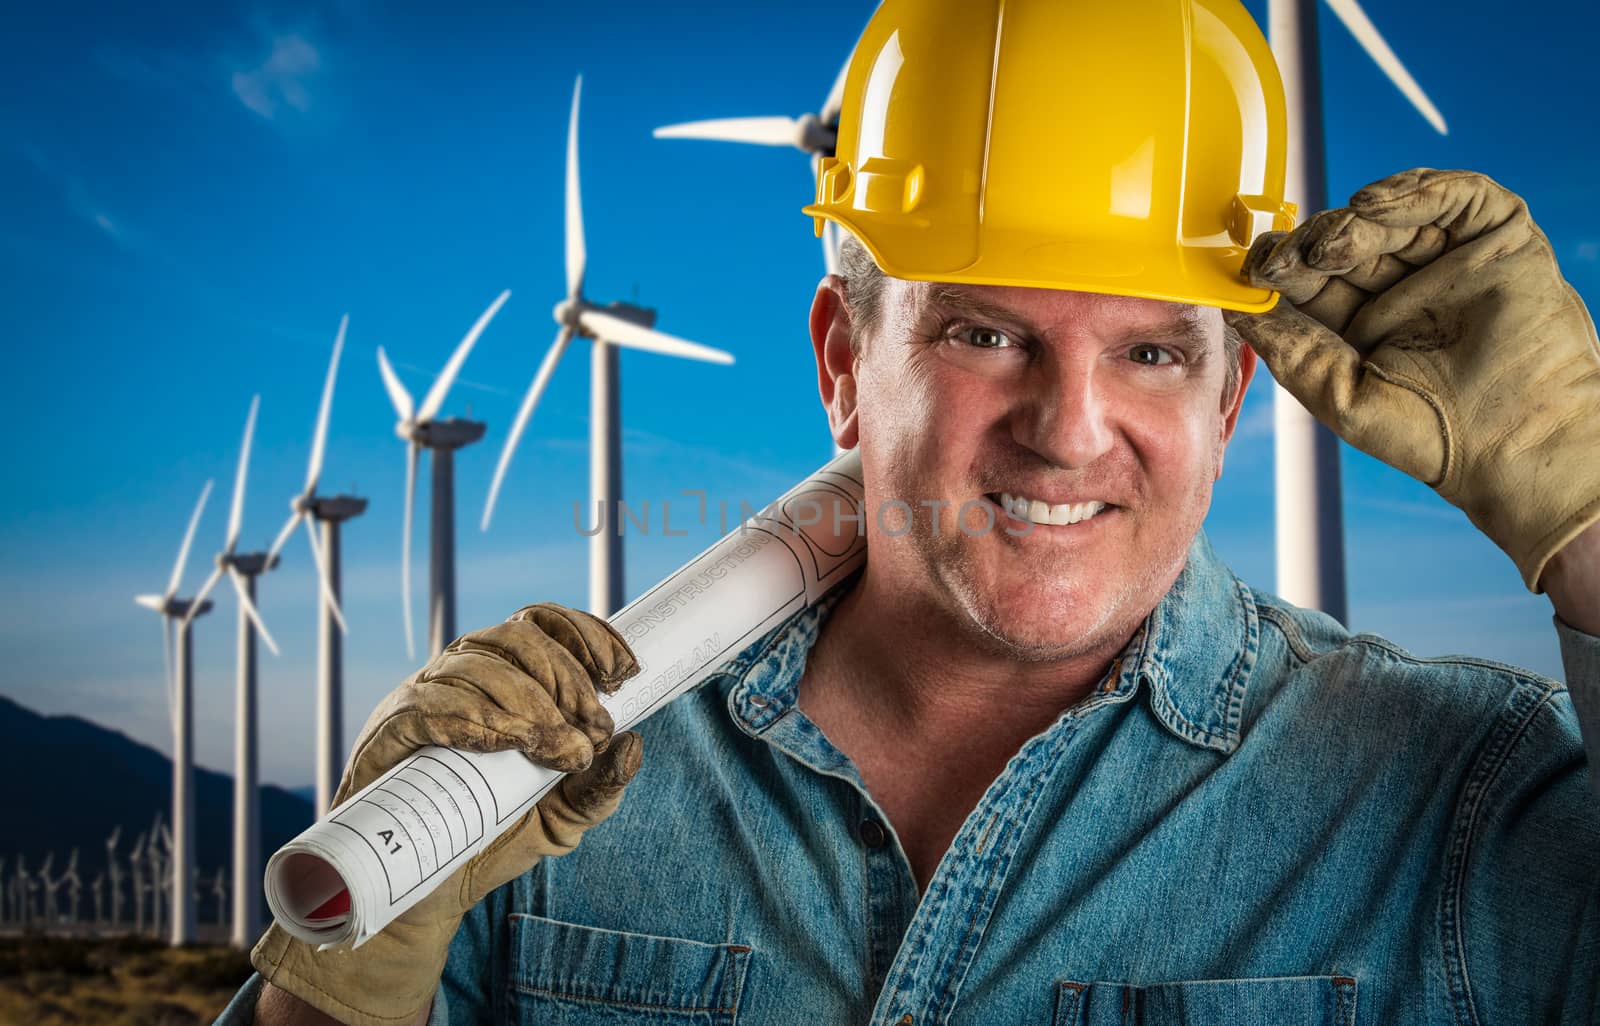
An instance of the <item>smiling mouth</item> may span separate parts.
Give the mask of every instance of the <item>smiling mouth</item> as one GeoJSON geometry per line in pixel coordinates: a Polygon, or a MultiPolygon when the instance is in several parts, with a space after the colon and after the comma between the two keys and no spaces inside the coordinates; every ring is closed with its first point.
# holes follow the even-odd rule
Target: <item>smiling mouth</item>
{"type": "Polygon", "coordinates": [[[1092,500],[1076,503],[1049,504],[1042,501],[1006,492],[985,494],[986,499],[998,506],[1012,517],[1043,526],[1068,526],[1083,523],[1092,519],[1106,511],[1116,509],[1114,505],[1098,500],[1092,500]]]}

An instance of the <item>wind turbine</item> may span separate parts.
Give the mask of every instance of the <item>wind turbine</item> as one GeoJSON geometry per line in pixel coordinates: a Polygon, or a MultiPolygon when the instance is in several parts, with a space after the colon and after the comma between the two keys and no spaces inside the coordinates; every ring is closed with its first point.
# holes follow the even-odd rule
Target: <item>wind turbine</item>
{"type": "Polygon", "coordinates": [[[144,908],[145,878],[144,866],[146,859],[145,849],[146,834],[141,832],[135,840],[129,855],[135,935],[143,935],[145,931],[144,908]]]}
{"type": "MultiPolygon", "coordinates": [[[[236,693],[236,759],[234,779],[233,855],[237,880],[247,883],[246,892],[254,892],[262,878],[260,870],[256,630],[275,656],[279,653],[254,604],[256,577],[274,566],[276,555],[264,552],[238,554],[236,549],[240,533],[248,465],[259,402],[258,395],[252,399],[238,462],[225,547],[216,558],[216,567],[199,592],[198,599],[203,601],[225,573],[229,577],[239,600],[236,693]]],[[[198,917],[187,882],[194,863],[194,833],[188,809],[181,819],[175,807],[171,922],[174,945],[193,941],[198,917]]],[[[250,907],[243,916],[236,916],[233,945],[248,948],[260,932],[259,913],[250,907]]]]}
{"type": "MultiPolygon", "coordinates": [[[[178,863],[193,859],[194,840],[190,828],[194,811],[192,624],[194,618],[210,610],[211,603],[202,597],[187,600],[178,598],[177,594],[194,534],[212,487],[209,479],[192,514],[166,590],[160,595],[139,595],[134,599],[137,603],[161,614],[169,622],[163,624],[164,652],[167,656],[167,696],[174,734],[173,773],[173,816],[179,827],[180,842],[173,862],[178,863]],[[175,621],[176,640],[168,640],[168,626],[175,621]],[[172,665],[172,649],[176,647],[176,667],[172,665]]],[[[193,939],[192,920],[184,936],[182,923],[174,917],[173,944],[180,944],[193,939]]]]}
{"type": "Polygon", "coordinates": [[[733,355],[653,330],[655,310],[617,301],[601,308],[583,297],[586,256],[578,173],[578,121],[582,76],[577,77],[569,121],[565,198],[565,255],[567,295],[553,310],[560,329],[522,402],[493,477],[480,526],[487,531],[498,492],[519,439],[560,358],[574,336],[591,339],[591,492],[598,511],[599,527],[590,539],[590,612],[606,617],[622,605],[622,540],[617,505],[621,497],[621,444],[619,419],[617,346],[723,364],[733,364],[733,355]],[[607,524],[608,511],[613,523],[607,524]]]}
{"type": "Polygon", "coordinates": [[[117,863],[115,850],[120,836],[121,827],[119,823],[113,830],[106,842],[107,858],[107,873],[109,877],[111,915],[110,924],[114,931],[120,924],[120,911],[122,895],[122,872],[117,863]]]}
{"type": "MultiPolygon", "coordinates": [[[[822,158],[834,155],[848,64],[848,59],[839,72],[818,113],[808,113],[795,118],[780,116],[745,117],[707,120],[677,124],[654,129],[653,136],[657,138],[682,138],[745,143],[772,146],[791,146],[809,154],[814,181],[822,158]]],[[[825,269],[828,274],[837,273],[841,229],[834,221],[824,221],[821,239],[825,269]]]]}
{"type": "Polygon", "coordinates": [[[58,918],[56,894],[64,879],[64,875],[51,879],[51,872],[53,864],[54,852],[50,851],[46,855],[38,874],[39,880],[42,887],[43,913],[44,926],[48,930],[58,918]]]}
{"type": "MultiPolygon", "coordinates": [[[[342,317],[323,388],[304,489],[291,500],[291,513],[269,551],[268,562],[272,563],[298,524],[304,523],[312,558],[319,578],[319,665],[317,719],[316,813],[319,817],[329,811],[343,765],[342,682],[342,635],[348,630],[338,600],[340,589],[340,523],[365,511],[368,500],[348,495],[318,496],[316,490],[322,466],[333,393],[348,323],[348,316],[342,317]],[[321,525],[321,543],[312,518],[321,525]]],[[[239,877],[236,865],[234,923],[237,942],[240,925],[250,914],[242,905],[255,900],[254,891],[259,872],[247,879],[239,877]]],[[[247,937],[259,925],[254,920],[245,927],[247,937]]]]}
{"type": "MultiPolygon", "coordinates": [[[[1348,622],[1338,438],[1278,384],[1274,387],[1277,592],[1291,602],[1324,611],[1342,622],[1348,622]]],[[[1283,78],[1287,104],[1289,140],[1285,197],[1300,204],[1301,211],[1314,212],[1327,207],[1323,106],[1318,55],[1317,0],[1268,0],[1268,23],[1272,49],[1283,78]]],[[[1356,0],[1327,0],[1328,5],[1380,68],[1440,135],[1448,132],[1444,119],[1377,31],[1356,0]]]]}
{"type": "Polygon", "coordinates": [[[414,653],[410,597],[410,551],[417,462],[420,448],[430,448],[432,455],[432,483],[430,529],[430,612],[429,657],[436,655],[455,637],[455,605],[453,467],[454,450],[481,439],[487,425],[462,418],[435,419],[461,366],[481,334],[511,294],[506,289],[493,301],[458,345],[418,408],[394,371],[380,345],[377,351],[380,372],[399,419],[395,433],[407,443],[407,478],[403,535],[402,591],[408,658],[414,653]]]}
{"type": "Polygon", "coordinates": [[[78,856],[78,850],[75,846],[71,852],[67,867],[61,879],[67,884],[68,894],[68,920],[74,924],[78,923],[82,886],[82,882],[77,870],[78,856]]]}

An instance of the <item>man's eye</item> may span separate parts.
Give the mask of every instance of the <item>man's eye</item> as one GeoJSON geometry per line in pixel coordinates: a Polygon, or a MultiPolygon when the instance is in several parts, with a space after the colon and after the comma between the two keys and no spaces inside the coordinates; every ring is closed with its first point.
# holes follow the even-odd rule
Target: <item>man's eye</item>
{"type": "Polygon", "coordinates": [[[994,349],[1012,347],[1016,345],[1013,339],[1003,331],[991,328],[975,327],[964,329],[959,335],[969,341],[971,345],[977,348],[994,349]]]}
{"type": "Polygon", "coordinates": [[[1169,364],[1174,362],[1172,355],[1167,350],[1152,344],[1140,344],[1132,347],[1129,352],[1129,357],[1133,362],[1154,366],[1169,364]]]}

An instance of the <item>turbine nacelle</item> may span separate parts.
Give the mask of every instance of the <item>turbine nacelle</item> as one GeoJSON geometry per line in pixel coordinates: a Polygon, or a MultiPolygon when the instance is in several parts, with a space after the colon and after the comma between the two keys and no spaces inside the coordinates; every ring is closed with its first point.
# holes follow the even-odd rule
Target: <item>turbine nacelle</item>
{"type": "Polygon", "coordinates": [[[483,438],[486,428],[485,422],[452,417],[445,419],[416,423],[411,427],[408,439],[415,444],[432,449],[457,449],[483,438]]]}
{"type": "Polygon", "coordinates": [[[605,339],[603,331],[599,331],[584,317],[587,313],[602,313],[645,329],[653,328],[658,315],[654,309],[621,302],[614,302],[602,307],[581,298],[575,300],[569,298],[558,302],[553,309],[554,321],[563,328],[572,330],[578,336],[591,339],[605,339]]]}
{"type": "Polygon", "coordinates": [[[818,156],[830,157],[835,155],[838,129],[837,114],[831,124],[825,123],[815,114],[804,114],[797,121],[797,148],[818,156]]]}
{"type": "Polygon", "coordinates": [[[215,558],[215,564],[219,571],[231,570],[245,576],[256,576],[278,565],[278,555],[266,552],[254,553],[219,553],[215,558]]]}
{"type": "Polygon", "coordinates": [[[191,599],[185,599],[155,595],[139,595],[135,597],[136,604],[156,612],[166,617],[179,620],[192,619],[208,612],[213,608],[213,603],[208,599],[201,600],[198,605],[191,599]],[[195,610],[191,617],[190,609],[195,610]]]}

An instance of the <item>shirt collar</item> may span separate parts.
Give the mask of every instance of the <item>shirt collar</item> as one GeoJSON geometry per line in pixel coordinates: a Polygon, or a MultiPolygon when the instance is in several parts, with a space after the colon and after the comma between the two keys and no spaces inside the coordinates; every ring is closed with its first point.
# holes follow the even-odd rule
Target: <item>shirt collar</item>
{"type": "MultiPolygon", "coordinates": [[[[1259,645],[1259,615],[1251,591],[1219,558],[1201,531],[1192,542],[1183,571],[1115,660],[1101,691],[1131,693],[1142,683],[1148,685],[1151,712],[1164,727],[1183,741],[1227,754],[1239,746],[1242,704],[1259,645]]],[[[860,576],[855,574],[814,605],[799,610],[721,667],[716,676],[733,684],[727,698],[730,711],[750,732],[761,733],[794,705],[809,651],[833,608],[860,576]]]]}
{"type": "Polygon", "coordinates": [[[1259,647],[1259,617],[1252,592],[1215,553],[1203,531],[1195,536],[1183,570],[1129,643],[1123,658],[1123,669],[1149,685],[1151,711],[1175,736],[1196,745],[1229,754],[1239,745],[1243,701],[1259,647]]]}

